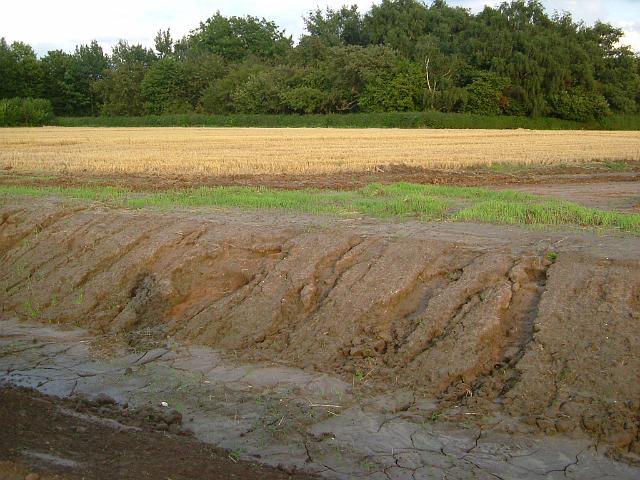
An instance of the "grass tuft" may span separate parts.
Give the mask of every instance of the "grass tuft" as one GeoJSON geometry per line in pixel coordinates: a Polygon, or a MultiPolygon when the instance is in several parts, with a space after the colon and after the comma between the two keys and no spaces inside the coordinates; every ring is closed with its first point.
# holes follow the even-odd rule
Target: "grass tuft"
{"type": "Polygon", "coordinates": [[[627,214],[584,207],[574,203],[556,200],[550,200],[533,204],[517,202],[509,202],[497,199],[480,202],[457,213],[452,217],[456,220],[473,221],[496,223],[530,225],[569,226],[611,229],[618,229],[625,232],[640,233],[640,215],[634,214],[627,214]]]}

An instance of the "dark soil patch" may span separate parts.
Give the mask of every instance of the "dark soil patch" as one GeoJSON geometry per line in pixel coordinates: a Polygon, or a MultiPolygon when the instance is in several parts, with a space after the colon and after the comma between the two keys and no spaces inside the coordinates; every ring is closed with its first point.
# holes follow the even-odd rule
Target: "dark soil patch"
{"type": "Polygon", "coordinates": [[[456,185],[463,186],[501,186],[535,184],[562,184],[640,181],[640,162],[629,162],[624,171],[614,171],[603,164],[595,164],[567,166],[543,166],[515,168],[505,171],[494,171],[487,169],[438,170],[400,165],[381,166],[374,172],[350,172],[316,175],[255,175],[209,176],[125,175],[97,176],[93,175],[27,174],[10,171],[0,172],[0,185],[62,186],[67,187],[96,186],[114,186],[138,191],[178,189],[206,186],[263,186],[272,188],[293,189],[315,188],[330,189],[357,189],[372,183],[384,183],[407,182],[422,184],[456,185]]]}
{"type": "Polygon", "coordinates": [[[294,474],[238,460],[233,452],[227,452],[199,442],[192,438],[158,430],[158,415],[165,415],[154,409],[145,410],[142,414],[135,414],[106,400],[91,402],[55,399],[33,391],[4,386],[0,390],[0,477],[4,480],[23,480],[31,473],[31,479],[51,480],[100,479],[233,479],[298,480],[316,478],[308,475],[294,474]],[[114,417],[119,423],[113,422],[114,417]]]}

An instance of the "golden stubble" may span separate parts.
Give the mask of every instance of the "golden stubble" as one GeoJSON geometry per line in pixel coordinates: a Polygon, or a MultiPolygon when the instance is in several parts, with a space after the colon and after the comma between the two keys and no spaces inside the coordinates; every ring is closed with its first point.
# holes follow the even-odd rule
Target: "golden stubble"
{"type": "Polygon", "coordinates": [[[451,169],[500,163],[529,164],[563,164],[607,160],[640,160],[640,132],[491,130],[315,129],[205,128],[73,128],[47,127],[0,129],[0,169],[28,173],[150,174],[169,175],[313,174],[372,171],[391,165],[405,165],[418,167],[451,169]]]}

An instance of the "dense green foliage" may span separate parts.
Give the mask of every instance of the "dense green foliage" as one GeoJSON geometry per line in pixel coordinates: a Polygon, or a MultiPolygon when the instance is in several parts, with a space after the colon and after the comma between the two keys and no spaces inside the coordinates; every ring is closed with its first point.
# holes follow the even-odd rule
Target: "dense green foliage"
{"type": "Polygon", "coordinates": [[[0,99],[0,126],[6,127],[19,126],[41,126],[50,123],[53,117],[53,109],[50,101],[43,99],[20,98],[19,97],[11,99],[0,99]]]}
{"type": "Polygon", "coordinates": [[[398,183],[389,185],[373,184],[354,191],[344,191],[307,189],[299,190],[275,189],[259,187],[205,187],[155,192],[133,192],[126,189],[98,186],[78,188],[54,187],[36,187],[16,185],[0,185],[0,194],[37,196],[56,195],[79,200],[103,202],[131,208],[156,207],[164,208],[187,207],[237,207],[249,209],[278,209],[302,212],[350,216],[363,215],[385,218],[395,217],[428,220],[474,221],[523,225],[581,227],[621,231],[640,235],[640,215],[615,212],[589,208],[573,203],[510,190],[495,190],[480,188],[398,183]]]}
{"type": "Polygon", "coordinates": [[[418,0],[383,0],[363,14],[355,6],[311,11],[305,19],[306,33],[296,45],[274,22],[249,16],[228,18],[216,13],[183,38],[174,42],[169,31],[158,31],[154,50],[120,41],[107,56],[96,42],[78,46],[73,54],[53,50],[39,60],[29,45],[0,41],[0,98],[39,97],[49,99],[58,116],[119,115],[133,116],[190,113],[213,114],[312,114],[368,112],[413,112],[429,110],[487,115],[548,116],[583,122],[599,120],[613,113],[627,115],[640,114],[640,57],[628,47],[618,46],[622,31],[602,22],[589,26],[573,20],[569,14],[549,14],[538,0],[515,0],[477,13],[436,0],[428,4],[418,0]]]}
{"type": "Polygon", "coordinates": [[[69,127],[237,127],[342,128],[410,128],[505,129],[523,128],[537,130],[640,130],[640,115],[617,115],[608,117],[600,121],[579,122],[545,117],[501,116],[489,116],[461,113],[428,112],[401,112],[297,115],[283,114],[232,114],[228,115],[184,114],[173,114],[134,116],[68,117],[58,117],[55,121],[55,125],[69,127]]]}

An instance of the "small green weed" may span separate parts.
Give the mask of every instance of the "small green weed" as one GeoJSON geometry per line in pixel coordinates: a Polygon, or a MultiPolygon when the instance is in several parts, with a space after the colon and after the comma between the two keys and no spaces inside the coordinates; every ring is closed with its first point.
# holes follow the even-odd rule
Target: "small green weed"
{"type": "Polygon", "coordinates": [[[28,300],[24,302],[23,307],[25,311],[28,316],[34,319],[36,319],[40,317],[42,313],[38,307],[38,306],[32,303],[31,300],[28,300]]]}
{"type": "Polygon", "coordinates": [[[376,469],[376,464],[368,462],[363,462],[361,465],[362,469],[366,471],[371,471],[376,469]]]}
{"type": "Polygon", "coordinates": [[[84,292],[80,291],[82,292],[79,292],[73,302],[76,305],[82,305],[82,304],[84,300],[84,292]]]}
{"type": "Polygon", "coordinates": [[[234,450],[229,453],[229,457],[234,461],[236,462],[241,458],[242,454],[242,452],[238,450],[234,450]]]}
{"type": "Polygon", "coordinates": [[[606,161],[602,164],[608,169],[614,171],[624,171],[630,169],[631,167],[627,162],[619,161],[606,161]]]}

